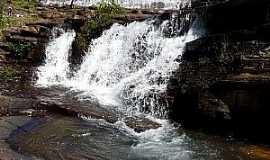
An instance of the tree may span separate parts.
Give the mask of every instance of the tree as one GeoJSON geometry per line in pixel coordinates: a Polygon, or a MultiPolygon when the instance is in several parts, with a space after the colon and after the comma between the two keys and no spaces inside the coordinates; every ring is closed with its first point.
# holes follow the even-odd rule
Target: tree
{"type": "Polygon", "coordinates": [[[71,0],[70,8],[73,8],[74,2],[76,0],[71,0]]]}
{"type": "Polygon", "coordinates": [[[3,2],[4,1],[0,0],[0,18],[2,18],[3,10],[3,2]]]}
{"type": "MultiPolygon", "coordinates": [[[[4,2],[1,0],[0,1],[0,28],[1,30],[1,26],[3,26],[3,8],[4,2]]],[[[0,32],[1,32],[2,31],[0,31],[0,32]]]]}

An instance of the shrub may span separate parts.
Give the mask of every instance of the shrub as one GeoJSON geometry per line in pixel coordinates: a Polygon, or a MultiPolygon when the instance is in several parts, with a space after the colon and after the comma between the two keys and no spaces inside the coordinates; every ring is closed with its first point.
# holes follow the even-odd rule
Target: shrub
{"type": "Polygon", "coordinates": [[[17,73],[15,69],[9,66],[7,66],[3,67],[0,71],[0,73],[1,79],[6,80],[10,80],[16,77],[17,75],[17,73]]]}
{"type": "Polygon", "coordinates": [[[115,0],[103,0],[97,7],[97,13],[103,15],[107,14],[111,16],[113,16],[119,14],[123,14],[124,12],[123,8],[117,3],[116,4],[115,0]]]}
{"type": "Polygon", "coordinates": [[[10,43],[8,44],[10,49],[11,50],[14,57],[20,59],[25,58],[28,53],[32,50],[32,44],[28,42],[24,42],[26,43],[10,43]]]}
{"type": "Polygon", "coordinates": [[[78,33],[76,38],[76,42],[80,48],[85,51],[85,49],[86,51],[91,40],[100,36],[104,30],[105,29],[109,28],[113,23],[113,17],[120,14],[125,14],[125,12],[123,8],[113,0],[104,0],[97,6],[96,15],[96,16],[92,19],[87,22],[81,29],[81,33],[78,33]]]}

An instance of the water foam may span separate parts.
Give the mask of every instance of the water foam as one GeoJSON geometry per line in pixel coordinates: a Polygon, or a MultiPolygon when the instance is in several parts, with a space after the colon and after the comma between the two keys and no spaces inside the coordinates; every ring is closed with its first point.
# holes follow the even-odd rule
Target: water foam
{"type": "Polygon", "coordinates": [[[179,64],[175,61],[182,53],[186,42],[195,39],[191,31],[186,36],[176,37],[165,37],[163,34],[163,28],[154,26],[152,22],[134,22],[126,26],[118,24],[114,24],[109,30],[105,31],[101,37],[93,41],[85,58],[79,70],[73,78],[60,81],[62,85],[73,88],[75,90],[84,91],[81,97],[96,97],[100,103],[105,105],[122,106],[126,113],[145,112],[161,116],[165,114],[167,103],[162,94],[165,94],[168,81],[174,70],[176,70],[179,64]]]}
{"type": "MultiPolygon", "coordinates": [[[[155,8],[162,9],[178,9],[180,6],[180,4],[187,3],[191,2],[188,0],[180,0],[182,1],[176,0],[116,0],[116,2],[125,8],[143,8],[147,9],[147,8],[151,9],[155,8]]],[[[101,0],[75,0],[74,5],[80,6],[84,6],[86,7],[90,6],[94,6],[103,1],[101,0]]],[[[71,1],[72,0],[42,0],[41,2],[45,5],[60,5],[58,6],[70,5],[71,1]]]]}
{"type": "Polygon", "coordinates": [[[55,28],[54,28],[52,32],[52,39],[50,43],[48,45],[46,49],[46,54],[45,52],[46,57],[45,64],[39,67],[37,75],[38,75],[37,85],[45,87],[48,86],[57,85],[61,83],[67,79],[67,75],[69,71],[69,61],[68,63],[69,52],[71,49],[72,43],[75,38],[76,34],[74,31],[68,31],[66,32],[61,29],[55,28]],[[60,36],[58,37],[59,32],[60,36]]]}

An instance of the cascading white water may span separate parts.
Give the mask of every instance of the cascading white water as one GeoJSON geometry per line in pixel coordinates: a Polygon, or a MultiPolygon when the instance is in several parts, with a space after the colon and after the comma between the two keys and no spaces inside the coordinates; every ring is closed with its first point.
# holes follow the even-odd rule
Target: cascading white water
{"type": "MultiPolygon", "coordinates": [[[[177,68],[179,64],[175,61],[182,53],[186,42],[196,39],[192,32],[192,28],[185,36],[176,36],[172,37],[172,30],[184,28],[182,24],[177,27],[173,26],[174,17],[172,21],[164,21],[161,25],[157,25],[154,21],[134,22],[127,25],[114,24],[110,29],[105,31],[100,37],[92,41],[82,63],[79,70],[75,73],[73,77],[66,77],[69,70],[69,65],[68,60],[70,47],[75,36],[73,31],[63,33],[60,37],[53,40],[46,49],[46,61],[45,65],[39,68],[38,79],[38,84],[43,86],[60,85],[80,91],[84,91],[80,98],[96,98],[101,104],[105,105],[114,106],[128,114],[146,113],[160,117],[166,116],[166,112],[169,101],[166,92],[168,82],[171,75],[177,68]]],[[[181,1],[181,4],[188,5],[187,1],[181,1]]],[[[187,20],[191,17],[186,16],[187,20]]]]}
{"type": "MultiPolygon", "coordinates": [[[[114,0],[123,7],[128,8],[146,8],[144,9],[151,8],[157,8],[162,9],[160,8],[167,9],[176,9],[180,7],[180,4],[187,3],[191,2],[188,0],[180,0],[182,1],[176,0],[114,0]]],[[[41,2],[45,5],[52,5],[50,4],[62,6],[66,5],[70,5],[71,1],[72,0],[42,0],[41,2]]],[[[74,3],[74,5],[81,6],[93,6],[103,1],[104,0],[75,0],[74,3]]]]}
{"type": "Polygon", "coordinates": [[[39,70],[37,74],[38,76],[37,84],[41,86],[47,86],[56,85],[67,79],[67,74],[69,70],[69,61],[68,63],[69,52],[71,48],[72,43],[75,38],[75,34],[76,35],[74,31],[69,31],[65,32],[61,29],[57,28],[54,28],[52,32],[52,40],[48,45],[46,49],[46,58],[45,63],[44,65],[39,67],[38,70],[39,70]],[[59,38],[58,36],[59,32],[60,34],[59,38]]]}
{"type": "Polygon", "coordinates": [[[166,93],[167,84],[172,73],[179,66],[175,60],[181,55],[186,42],[195,38],[191,30],[187,35],[178,37],[166,37],[163,33],[163,29],[169,21],[165,21],[160,27],[154,26],[152,21],[146,21],[144,22],[134,22],[126,26],[118,24],[114,24],[109,30],[105,31],[101,37],[94,40],[91,45],[78,72],[71,78],[67,78],[68,66],[68,59],[70,47],[75,35],[75,32],[66,32],[51,42],[46,51],[46,64],[39,68],[38,79],[38,84],[43,86],[60,85],[71,88],[75,90],[84,91],[83,97],[94,97],[98,99],[101,104],[115,106],[129,114],[139,113],[143,112],[152,114],[160,117],[166,115],[166,108],[168,104],[166,97],[162,96],[166,93]]]}

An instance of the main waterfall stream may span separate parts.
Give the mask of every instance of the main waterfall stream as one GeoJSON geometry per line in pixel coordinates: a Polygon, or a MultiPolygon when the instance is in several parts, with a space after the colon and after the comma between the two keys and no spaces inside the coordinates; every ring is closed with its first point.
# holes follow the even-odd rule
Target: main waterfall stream
{"type": "Polygon", "coordinates": [[[168,104],[165,99],[161,104],[162,99],[161,94],[166,92],[167,83],[173,71],[177,69],[179,63],[175,61],[181,54],[186,43],[195,37],[191,30],[186,36],[167,38],[162,33],[164,28],[168,22],[166,21],[159,27],[155,27],[151,22],[145,22],[134,22],[126,26],[115,24],[108,30],[104,32],[102,36],[92,42],[81,66],[74,77],[68,77],[69,72],[71,72],[68,68],[68,60],[69,50],[71,46],[71,40],[75,38],[72,32],[68,32],[63,34],[58,38],[52,41],[47,48],[47,57],[46,64],[40,67],[39,78],[37,84],[42,86],[61,85],[78,91],[85,91],[80,96],[85,98],[89,97],[98,99],[98,101],[104,105],[117,106],[120,110],[124,110],[128,113],[144,111],[153,115],[157,115],[162,117],[166,116],[165,110],[168,104]]]}

